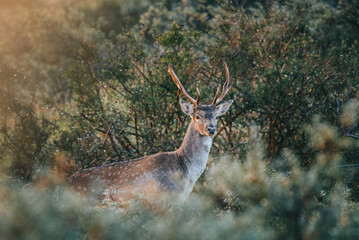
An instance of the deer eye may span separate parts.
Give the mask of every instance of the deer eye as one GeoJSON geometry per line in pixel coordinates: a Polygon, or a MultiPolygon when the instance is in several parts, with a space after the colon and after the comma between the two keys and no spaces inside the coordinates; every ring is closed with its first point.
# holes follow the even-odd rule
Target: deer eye
{"type": "Polygon", "coordinates": [[[196,119],[200,119],[201,118],[197,113],[196,118],[196,119]]]}

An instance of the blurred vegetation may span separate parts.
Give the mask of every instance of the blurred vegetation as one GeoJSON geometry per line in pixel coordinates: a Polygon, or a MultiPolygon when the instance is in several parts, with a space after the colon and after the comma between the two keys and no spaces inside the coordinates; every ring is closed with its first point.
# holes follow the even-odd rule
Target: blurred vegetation
{"type": "Polygon", "coordinates": [[[103,238],[122,237],[175,238],[216,238],[234,236],[246,239],[352,238],[358,235],[357,202],[359,198],[358,146],[359,92],[359,4],[353,0],[223,1],[150,0],[18,1],[0,0],[0,7],[0,144],[0,208],[1,228],[9,238],[44,238],[57,226],[58,238],[99,238],[91,234],[100,234],[103,238]],[[54,185],[59,184],[76,169],[129,159],[157,152],[174,150],[180,145],[189,121],[179,109],[178,100],[182,97],[167,72],[168,63],[173,63],[175,72],[189,92],[194,95],[196,86],[200,89],[203,103],[209,102],[224,79],[220,58],[225,60],[230,70],[232,89],[227,98],[235,100],[230,112],[219,120],[218,132],[211,151],[212,161],[197,187],[197,192],[191,201],[179,209],[175,208],[161,217],[137,207],[124,215],[112,209],[98,210],[88,209],[73,198],[66,188],[55,190],[54,185]],[[56,192],[66,199],[60,203],[49,193],[56,192]],[[21,191],[16,189],[27,183],[36,184],[21,191]]]}
{"type": "Polygon", "coordinates": [[[339,149],[347,147],[332,127],[317,120],[306,129],[311,140],[311,146],[322,151],[316,156],[316,163],[309,169],[302,168],[293,152],[288,149],[281,154],[281,158],[276,167],[266,165],[265,148],[263,142],[256,134],[258,127],[251,127],[253,141],[245,158],[245,164],[229,158],[210,159],[211,165],[202,185],[197,185],[195,191],[183,205],[175,205],[166,211],[159,209],[148,209],[140,199],[130,202],[124,210],[113,203],[104,208],[97,208],[85,203],[64,186],[51,183],[53,177],[47,175],[47,184],[39,183],[20,189],[13,185],[13,189],[1,188],[0,209],[0,227],[3,239],[39,239],[52,237],[58,239],[170,239],[312,239],[357,239],[359,220],[357,203],[348,201],[347,197],[349,193],[342,178],[342,170],[337,167],[341,157],[341,152],[321,148],[326,144],[339,149]]]}

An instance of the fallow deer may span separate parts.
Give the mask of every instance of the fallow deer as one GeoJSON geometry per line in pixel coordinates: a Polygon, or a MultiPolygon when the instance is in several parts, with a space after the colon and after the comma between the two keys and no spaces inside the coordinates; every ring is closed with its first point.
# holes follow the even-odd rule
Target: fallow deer
{"type": "Polygon", "coordinates": [[[200,93],[197,87],[197,100],[191,97],[183,86],[169,64],[168,71],[176,85],[179,89],[190,102],[180,100],[180,105],[183,112],[192,118],[180,148],[175,151],[159,153],[132,160],[117,162],[105,165],[81,170],[70,177],[68,181],[72,189],[80,193],[88,194],[98,200],[108,200],[117,202],[121,202],[132,198],[137,195],[141,195],[151,201],[159,197],[160,193],[174,193],[179,195],[182,199],[186,199],[192,191],[194,185],[205,169],[208,159],[213,137],[216,132],[217,118],[226,113],[233,102],[233,99],[220,104],[230,89],[228,66],[224,63],[226,74],[226,78],[221,95],[219,97],[219,86],[211,104],[207,105],[199,105],[200,93]]]}

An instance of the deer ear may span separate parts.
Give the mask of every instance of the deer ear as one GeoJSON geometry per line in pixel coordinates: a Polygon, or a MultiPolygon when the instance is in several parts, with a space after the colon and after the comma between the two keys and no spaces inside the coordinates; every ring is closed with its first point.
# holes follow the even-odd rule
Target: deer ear
{"type": "Polygon", "coordinates": [[[183,112],[187,115],[192,116],[192,115],[194,111],[193,106],[192,104],[182,100],[180,100],[180,105],[183,112]]]}
{"type": "Polygon", "coordinates": [[[233,100],[229,100],[217,106],[216,116],[219,117],[217,116],[221,116],[225,114],[228,110],[233,102],[233,100]]]}

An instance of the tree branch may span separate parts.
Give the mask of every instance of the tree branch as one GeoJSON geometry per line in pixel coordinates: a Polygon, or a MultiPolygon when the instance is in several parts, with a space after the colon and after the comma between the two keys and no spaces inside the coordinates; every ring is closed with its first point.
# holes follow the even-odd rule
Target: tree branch
{"type": "Polygon", "coordinates": [[[230,124],[240,116],[241,113],[242,115],[243,111],[244,110],[240,110],[236,112],[228,122],[226,122],[226,124],[221,127],[215,134],[213,138],[214,138],[219,135],[221,131],[222,131],[230,124]]]}

